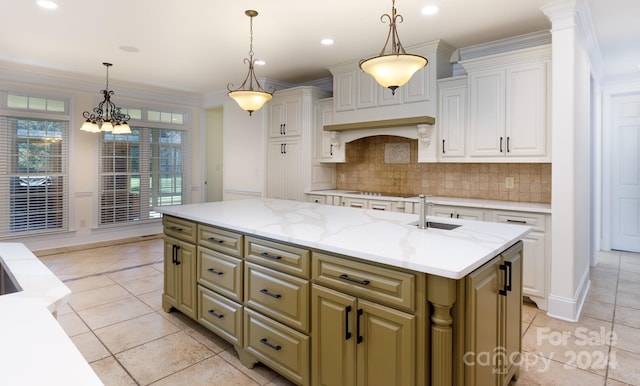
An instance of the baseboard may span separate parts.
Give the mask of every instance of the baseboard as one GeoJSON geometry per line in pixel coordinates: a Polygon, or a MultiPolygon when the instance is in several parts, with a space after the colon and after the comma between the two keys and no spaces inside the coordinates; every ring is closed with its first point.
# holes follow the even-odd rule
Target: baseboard
{"type": "Polygon", "coordinates": [[[573,298],[562,297],[550,294],[548,298],[548,309],[547,314],[551,317],[572,322],[578,321],[588,292],[590,287],[590,270],[588,266],[586,268],[573,298]]]}

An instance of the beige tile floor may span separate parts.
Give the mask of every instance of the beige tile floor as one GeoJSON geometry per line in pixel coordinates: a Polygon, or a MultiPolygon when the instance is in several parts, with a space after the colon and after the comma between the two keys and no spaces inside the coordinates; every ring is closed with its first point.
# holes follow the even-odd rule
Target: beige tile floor
{"type": "MultiPolygon", "coordinates": [[[[72,301],[59,312],[58,321],[106,385],[291,385],[288,381],[261,364],[250,370],[241,365],[233,348],[226,342],[178,312],[165,313],[160,306],[163,283],[162,242],[159,238],[128,243],[116,243],[102,247],[44,255],[39,258],[73,291],[72,301]]],[[[523,305],[523,358],[519,380],[510,385],[584,385],[640,385],[640,255],[615,252],[602,252],[597,255],[599,263],[591,272],[591,288],[579,322],[571,323],[551,318],[530,304],[523,305]]]]}

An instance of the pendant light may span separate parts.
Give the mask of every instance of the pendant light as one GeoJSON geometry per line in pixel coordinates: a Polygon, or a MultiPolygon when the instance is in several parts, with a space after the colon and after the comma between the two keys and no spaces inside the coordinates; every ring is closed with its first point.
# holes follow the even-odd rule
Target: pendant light
{"type": "Polygon", "coordinates": [[[231,89],[232,83],[227,84],[229,98],[230,97],[235,100],[242,109],[248,111],[250,116],[255,111],[259,110],[265,103],[272,99],[273,92],[270,93],[263,89],[258,80],[254,72],[254,66],[255,62],[253,58],[253,18],[257,16],[258,12],[254,10],[248,10],[244,13],[250,17],[250,41],[249,58],[245,58],[243,62],[248,63],[249,69],[248,73],[240,87],[236,89],[231,89]]]}
{"type": "Polygon", "coordinates": [[[372,76],[382,86],[391,89],[394,96],[397,88],[407,83],[413,75],[413,74],[427,65],[428,60],[420,55],[407,54],[400,41],[397,31],[396,24],[403,21],[403,17],[397,13],[395,6],[395,0],[392,0],[392,15],[384,14],[380,17],[383,24],[385,16],[390,22],[389,30],[386,41],[379,55],[365,60],[361,60],[359,65],[362,70],[372,76]],[[386,52],[388,43],[391,43],[391,52],[387,54],[386,52]]]}
{"type": "Polygon", "coordinates": [[[121,108],[116,106],[110,99],[115,93],[109,90],[109,68],[113,64],[104,62],[103,64],[106,68],[106,85],[105,89],[100,91],[103,95],[103,101],[99,103],[98,107],[93,108],[93,112],[86,111],[82,114],[86,120],[80,129],[84,131],[95,133],[104,132],[111,132],[114,134],[130,134],[131,130],[127,122],[130,118],[130,115],[121,113],[121,108]]]}

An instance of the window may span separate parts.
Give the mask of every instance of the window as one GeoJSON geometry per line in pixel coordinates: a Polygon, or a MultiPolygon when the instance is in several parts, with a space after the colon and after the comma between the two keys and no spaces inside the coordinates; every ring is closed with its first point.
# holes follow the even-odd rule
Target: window
{"type": "Polygon", "coordinates": [[[99,223],[104,225],[147,220],[160,217],[160,214],[152,209],[157,206],[187,204],[187,194],[189,162],[188,152],[189,146],[187,130],[136,127],[132,126],[132,133],[126,135],[102,134],[100,161],[100,208],[99,223]]]}
{"type": "MultiPolygon", "coordinates": [[[[68,188],[68,120],[38,119],[26,117],[15,117],[0,115],[0,207],[5,208],[0,211],[0,237],[66,230],[68,226],[67,206],[68,188]]],[[[28,103],[37,98],[27,98],[28,103]]],[[[38,110],[42,107],[41,103],[36,105],[38,110]]]]}

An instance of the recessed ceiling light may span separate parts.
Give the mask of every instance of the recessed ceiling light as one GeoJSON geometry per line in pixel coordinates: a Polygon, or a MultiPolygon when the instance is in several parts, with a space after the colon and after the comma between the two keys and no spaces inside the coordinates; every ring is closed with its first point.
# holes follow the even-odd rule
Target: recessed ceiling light
{"type": "Polygon", "coordinates": [[[321,44],[324,45],[330,45],[334,44],[334,40],[330,38],[325,38],[321,40],[321,44]]]}
{"type": "Polygon", "coordinates": [[[436,5],[428,5],[424,7],[423,7],[421,12],[422,12],[423,15],[433,15],[439,12],[439,7],[436,5]]]}
{"type": "Polygon", "coordinates": [[[120,46],[119,49],[123,51],[132,53],[139,52],[140,50],[139,48],[132,46],[120,46]]]}
{"type": "Polygon", "coordinates": [[[43,8],[50,9],[57,9],[58,7],[57,3],[53,2],[55,1],[47,0],[39,0],[35,3],[37,3],[37,5],[43,8]]]}
{"type": "Polygon", "coordinates": [[[255,65],[263,66],[267,63],[264,60],[260,59],[256,59],[254,62],[255,65]]]}

